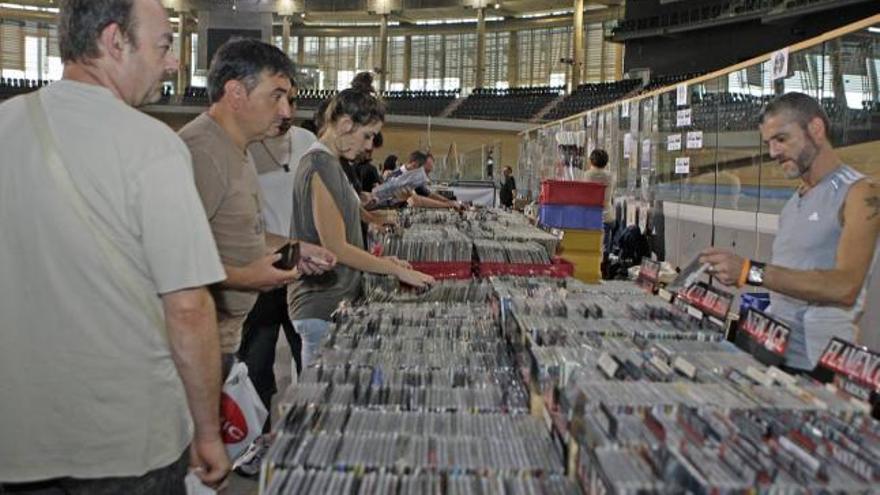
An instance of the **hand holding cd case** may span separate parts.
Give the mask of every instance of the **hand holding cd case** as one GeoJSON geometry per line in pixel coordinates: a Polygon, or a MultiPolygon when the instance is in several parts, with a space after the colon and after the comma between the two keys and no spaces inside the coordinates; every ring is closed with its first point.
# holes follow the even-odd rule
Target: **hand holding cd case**
{"type": "Polygon", "coordinates": [[[290,271],[295,268],[300,258],[300,243],[295,241],[286,243],[282,247],[275,251],[276,254],[280,254],[281,258],[272,265],[277,269],[290,271]]]}

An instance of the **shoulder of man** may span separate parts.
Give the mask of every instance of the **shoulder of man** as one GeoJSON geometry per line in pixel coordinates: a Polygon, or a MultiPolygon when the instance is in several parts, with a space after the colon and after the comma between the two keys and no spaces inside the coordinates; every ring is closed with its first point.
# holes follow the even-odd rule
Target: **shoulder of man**
{"type": "Polygon", "coordinates": [[[192,120],[187,123],[178,131],[178,135],[187,145],[191,147],[195,144],[210,140],[214,137],[213,135],[209,120],[209,118],[206,113],[202,113],[192,120]]]}
{"type": "MultiPolygon", "coordinates": [[[[118,141],[136,146],[129,150],[134,158],[146,166],[157,166],[167,162],[157,159],[172,153],[178,153],[183,156],[186,161],[190,161],[190,155],[186,145],[181,139],[167,124],[144,112],[121,102],[114,101],[113,105],[105,105],[99,121],[92,120],[96,126],[105,137],[113,140],[118,135],[118,141]],[[114,116],[109,116],[104,112],[113,112],[114,116]],[[130,136],[139,136],[133,140],[130,136]]],[[[48,91],[54,87],[49,86],[39,91],[48,91]]],[[[90,119],[89,115],[83,115],[82,119],[90,119]]],[[[55,96],[63,98],[63,93],[55,96]]]]}
{"type": "Polygon", "coordinates": [[[210,123],[205,119],[208,119],[207,115],[203,113],[188,123],[178,131],[178,135],[190,152],[192,156],[194,168],[198,168],[207,164],[211,164],[216,167],[220,167],[216,155],[217,138],[210,123]]]}
{"type": "Polygon", "coordinates": [[[875,222],[880,223],[880,181],[871,177],[866,176],[855,181],[849,189],[845,201],[842,211],[851,210],[862,211],[871,224],[875,222]]]}

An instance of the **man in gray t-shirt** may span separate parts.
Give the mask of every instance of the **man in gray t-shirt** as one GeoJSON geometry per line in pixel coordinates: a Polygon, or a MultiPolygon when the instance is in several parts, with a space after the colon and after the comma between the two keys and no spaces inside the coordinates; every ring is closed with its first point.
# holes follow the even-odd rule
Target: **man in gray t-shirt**
{"type": "Polygon", "coordinates": [[[191,462],[204,482],[218,486],[229,471],[229,461],[220,435],[219,408],[220,386],[219,345],[212,301],[205,286],[226,278],[194,185],[188,150],[167,126],[131,108],[155,100],[164,74],[178,65],[171,49],[172,33],[164,8],[158,0],[69,0],[62,2],[59,17],[59,43],[65,67],[63,80],[32,94],[0,104],[0,146],[8,158],[0,162],[0,314],[3,320],[0,334],[0,492],[95,493],[185,494],[183,479],[191,462]]]}

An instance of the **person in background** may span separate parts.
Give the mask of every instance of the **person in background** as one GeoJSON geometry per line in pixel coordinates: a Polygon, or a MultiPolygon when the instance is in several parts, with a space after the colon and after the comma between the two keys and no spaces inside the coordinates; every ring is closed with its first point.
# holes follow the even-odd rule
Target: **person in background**
{"type": "MultiPolygon", "coordinates": [[[[457,208],[461,205],[456,201],[450,200],[432,191],[426,186],[421,186],[416,188],[407,201],[407,204],[412,207],[433,208],[457,208]]],[[[409,161],[389,176],[391,178],[401,175],[405,172],[424,168],[425,174],[430,176],[433,169],[434,159],[432,154],[416,150],[410,154],[409,161]]]]}
{"type": "Polygon", "coordinates": [[[499,193],[499,198],[501,205],[507,208],[513,208],[513,204],[516,193],[516,184],[512,169],[510,166],[505,166],[502,171],[503,178],[499,193]]]}
{"type": "Polygon", "coordinates": [[[760,132],[772,158],[777,161],[787,179],[800,179],[800,184],[779,215],[779,228],[773,244],[771,261],[767,264],[743,258],[727,250],[710,247],[701,254],[700,261],[710,265],[709,271],[722,283],[739,287],[745,284],[764,287],[772,291],[768,313],[790,325],[791,332],[785,354],[785,367],[792,371],[805,373],[814,370],[823,351],[833,336],[852,342],[858,342],[858,324],[867,302],[867,288],[877,263],[880,232],[880,185],[842,162],[835,152],[828,138],[830,124],[826,113],[817,101],[806,94],[793,92],[779,96],[767,105],[761,116],[760,132]]]}
{"type": "Polygon", "coordinates": [[[192,154],[196,184],[227,274],[227,280],[211,288],[217,308],[225,372],[229,372],[240,343],[242,327],[260,292],[282,287],[299,277],[301,273],[313,274],[326,270],[325,264],[312,262],[315,257],[332,265],[334,258],[329,252],[317,246],[301,243],[301,261],[293,270],[280,269],[273,266],[280,258],[274,251],[290,239],[266,233],[262,209],[263,200],[255,166],[247,149],[248,145],[278,132],[283,121],[292,117],[288,96],[292,88],[293,64],[281,50],[271,45],[252,39],[240,39],[227,42],[215,54],[208,76],[209,109],[181,129],[179,133],[192,154]]]}
{"type": "Polygon", "coordinates": [[[382,178],[372,162],[373,152],[383,146],[384,139],[382,133],[378,132],[374,138],[373,143],[373,148],[365,151],[362,155],[356,162],[355,167],[355,171],[361,183],[362,192],[370,193],[375,186],[382,183],[382,178]]]}
{"type": "Polygon", "coordinates": [[[602,265],[604,273],[608,264],[608,257],[612,248],[612,244],[615,214],[612,204],[614,189],[613,175],[607,170],[609,158],[608,153],[603,149],[594,149],[589,156],[589,168],[584,174],[585,180],[605,185],[603,207],[603,258],[602,265]]]}
{"type": "Polygon", "coordinates": [[[494,166],[493,149],[489,148],[486,160],[486,177],[491,180],[494,178],[494,166]]]}
{"type": "Polygon", "coordinates": [[[383,163],[382,176],[383,180],[386,179],[397,170],[399,166],[398,161],[398,156],[393,154],[387,156],[383,163]]]}
{"type": "Polygon", "coordinates": [[[2,329],[0,340],[0,493],[123,493],[184,495],[187,465],[209,486],[219,487],[231,468],[220,433],[220,352],[214,306],[206,286],[226,277],[194,184],[189,153],[182,141],[164,124],[132,108],[157,101],[164,76],[178,67],[172,48],[173,34],[165,9],[158,0],[64,0],[59,2],[58,37],[64,69],[62,80],[27,95],[13,98],[0,105],[0,146],[10,158],[0,162],[0,272],[2,329]]]}
{"type": "Polygon", "coordinates": [[[361,202],[345,175],[340,162],[341,157],[352,160],[365,150],[371,149],[374,137],[381,129],[384,119],[384,106],[375,96],[370,73],[361,73],[355,79],[351,87],[336,94],[326,108],[318,141],[305,154],[297,171],[293,198],[294,208],[291,223],[293,235],[308,242],[318,243],[333,253],[340,263],[322,277],[304,277],[295,281],[288,292],[289,311],[295,327],[303,340],[303,367],[307,366],[314,357],[322,339],[329,330],[331,314],[343,300],[355,300],[361,293],[361,271],[392,275],[411,286],[420,287],[433,283],[433,278],[413,270],[404,262],[395,259],[375,257],[362,249],[363,243],[360,220],[361,202]]]}

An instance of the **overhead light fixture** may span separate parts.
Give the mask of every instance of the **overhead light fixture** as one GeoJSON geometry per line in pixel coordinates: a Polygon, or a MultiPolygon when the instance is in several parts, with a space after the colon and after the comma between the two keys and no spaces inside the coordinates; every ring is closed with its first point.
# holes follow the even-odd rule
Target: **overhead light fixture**
{"type": "Polygon", "coordinates": [[[500,3],[497,3],[497,1],[494,5],[494,9],[496,9],[496,10],[500,8],[500,3]]]}
{"type": "Polygon", "coordinates": [[[304,12],[303,11],[300,15],[300,17],[304,19],[306,17],[306,13],[304,12]]]}

